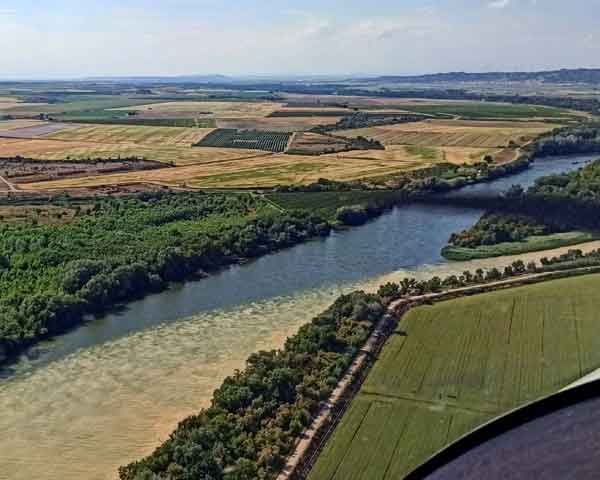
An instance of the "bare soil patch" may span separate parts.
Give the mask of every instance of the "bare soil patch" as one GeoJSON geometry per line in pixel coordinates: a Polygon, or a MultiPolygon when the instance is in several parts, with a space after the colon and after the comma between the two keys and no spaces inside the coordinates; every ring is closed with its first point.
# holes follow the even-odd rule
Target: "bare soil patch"
{"type": "Polygon", "coordinates": [[[286,153],[301,155],[319,155],[329,153],[333,153],[348,150],[350,143],[346,141],[342,138],[338,138],[330,136],[313,133],[308,133],[304,132],[295,134],[289,147],[286,153]]]}
{"type": "Polygon", "coordinates": [[[7,130],[0,131],[0,136],[3,137],[25,139],[31,139],[51,134],[65,130],[78,128],[78,125],[69,123],[46,123],[7,130]]]}

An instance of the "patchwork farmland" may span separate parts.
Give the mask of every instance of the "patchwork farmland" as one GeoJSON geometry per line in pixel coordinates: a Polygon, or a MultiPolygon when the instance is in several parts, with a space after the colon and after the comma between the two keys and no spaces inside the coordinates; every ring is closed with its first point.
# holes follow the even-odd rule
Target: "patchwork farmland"
{"type": "Polygon", "coordinates": [[[445,302],[412,310],[401,320],[396,333],[388,341],[358,394],[322,453],[310,476],[310,480],[377,480],[401,478],[438,450],[489,419],[518,406],[555,392],[600,366],[600,338],[597,334],[597,291],[600,286],[600,275],[566,279],[445,302]]]}
{"type": "MultiPolygon", "coordinates": [[[[50,161],[137,157],[177,167],[175,170],[122,172],[111,174],[96,172],[93,176],[77,178],[51,178],[26,183],[22,188],[59,190],[150,182],[168,186],[203,188],[265,188],[281,185],[313,183],[321,178],[344,181],[384,177],[445,162],[459,165],[477,163],[490,154],[498,164],[510,161],[518,155],[517,145],[525,144],[541,133],[552,129],[556,125],[538,122],[494,121],[472,121],[453,119],[431,119],[417,122],[338,131],[333,135],[323,135],[305,131],[313,126],[335,123],[346,112],[355,112],[355,107],[344,105],[336,97],[336,103],[286,103],[258,101],[171,101],[159,103],[143,103],[137,98],[133,105],[105,109],[103,115],[135,113],[135,118],[160,121],[188,116],[190,120],[199,116],[213,119],[218,125],[226,124],[236,128],[214,128],[88,124],[15,120],[0,123],[0,138],[0,151],[0,157],[23,157],[50,161]],[[362,136],[368,140],[355,140],[362,136]]],[[[353,98],[353,102],[363,102],[367,112],[397,115],[401,104],[419,105],[423,102],[353,98]]],[[[73,114],[97,115],[96,109],[73,114]]],[[[113,105],[116,99],[107,98],[103,102],[113,105]]]]}

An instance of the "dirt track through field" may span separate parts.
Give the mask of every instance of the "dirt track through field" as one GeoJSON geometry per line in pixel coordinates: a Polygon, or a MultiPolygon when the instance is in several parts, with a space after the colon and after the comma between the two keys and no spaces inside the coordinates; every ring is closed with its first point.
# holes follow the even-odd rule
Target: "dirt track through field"
{"type": "MultiPolygon", "coordinates": [[[[0,183],[1,183],[5,184],[8,190],[13,192],[17,192],[18,190],[14,185],[4,178],[5,177],[0,176],[0,183]]],[[[0,190],[3,190],[1,187],[0,190]]]]}

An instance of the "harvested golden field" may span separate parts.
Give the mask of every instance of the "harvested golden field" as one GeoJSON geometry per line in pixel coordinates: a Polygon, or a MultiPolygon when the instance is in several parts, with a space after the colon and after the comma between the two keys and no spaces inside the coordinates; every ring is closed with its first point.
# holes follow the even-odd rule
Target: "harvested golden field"
{"type": "Polygon", "coordinates": [[[434,163],[445,162],[459,165],[477,163],[481,161],[485,155],[497,155],[501,150],[497,149],[466,147],[427,147],[403,145],[390,145],[384,150],[373,150],[348,152],[337,154],[341,158],[373,159],[372,160],[389,162],[400,161],[414,162],[415,160],[423,162],[434,163]]]}
{"type": "Polygon", "coordinates": [[[312,107],[300,106],[293,106],[287,105],[279,109],[275,112],[276,116],[279,113],[292,114],[296,114],[299,116],[306,115],[310,115],[317,111],[323,112],[327,114],[336,114],[345,115],[353,112],[346,108],[325,106],[321,107],[317,106],[312,107]]]}
{"type": "Polygon", "coordinates": [[[94,144],[139,144],[151,146],[189,146],[199,141],[214,129],[167,127],[107,125],[88,125],[64,130],[45,136],[45,139],[59,140],[69,142],[88,142],[94,144]]]}
{"type": "Polygon", "coordinates": [[[324,117],[310,117],[269,117],[229,119],[217,119],[216,121],[218,128],[228,128],[286,132],[305,131],[319,125],[331,125],[336,123],[343,117],[336,117],[332,116],[324,117]]]}
{"type": "Polygon", "coordinates": [[[69,154],[68,152],[72,150],[84,150],[89,148],[88,144],[81,142],[64,142],[52,140],[38,139],[32,139],[0,138],[0,157],[10,157],[19,156],[38,159],[65,159],[69,154]]]}
{"type": "Polygon", "coordinates": [[[264,117],[282,107],[282,103],[268,102],[210,102],[175,101],[173,102],[158,103],[135,106],[117,108],[113,110],[119,110],[160,113],[185,113],[188,115],[192,114],[209,118],[241,118],[264,117]]]}
{"type": "Polygon", "coordinates": [[[473,163],[490,150],[483,149],[462,148],[458,149],[448,148],[432,149],[433,153],[427,150],[393,146],[384,151],[376,150],[364,150],[330,154],[318,156],[306,155],[272,154],[264,152],[257,152],[197,147],[191,150],[204,150],[208,156],[214,152],[211,160],[207,159],[202,163],[195,161],[185,164],[181,160],[177,162],[178,167],[150,171],[121,173],[82,178],[22,184],[23,189],[58,189],[126,184],[140,182],[146,182],[164,185],[209,188],[231,188],[270,187],[282,184],[306,184],[316,182],[320,177],[343,181],[377,177],[408,171],[432,165],[438,162],[473,163]],[[236,158],[227,157],[224,153],[237,154],[236,158]]]}
{"type": "Polygon", "coordinates": [[[447,132],[470,132],[481,129],[492,129],[513,134],[520,132],[519,131],[526,130],[530,133],[543,133],[559,126],[541,122],[498,121],[457,120],[431,119],[409,124],[399,124],[388,127],[399,130],[413,130],[411,126],[420,131],[447,132]]]}
{"type": "Polygon", "coordinates": [[[20,155],[24,157],[45,160],[83,159],[96,158],[137,157],[177,165],[186,165],[243,158],[264,155],[266,152],[249,152],[248,150],[221,148],[207,148],[171,145],[161,146],[122,143],[106,144],[99,143],[33,139],[0,139],[0,156],[9,157],[20,155]]]}
{"type": "Polygon", "coordinates": [[[501,148],[507,146],[512,141],[519,145],[526,144],[542,133],[552,130],[556,125],[533,122],[520,122],[498,121],[491,122],[455,120],[427,120],[420,122],[347,130],[335,133],[350,137],[363,136],[380,141],[386,145],[454,146],[458,147],[501,148]]]}
{"type": "Polygon", "coordinates": [[[39,106],[46,106],[49,104],[43,103],[27,103],[23,102],[19,99],[14,97],[0,97],[0,112],[5,113],[12,113],[22,108],[35,108],[39,106]]]}
{"type": "MultiPolygon", "coordinates": [[[[0,121],[0,132],[5,131],[17,129],[30,127],[40,125],[46,123],[38,120],[34,120],[20,119],[18,120],[12,120],[0,121]]],[[[0,99],[0,109],[2,108],[2,104],[0,99]]]]}
{"type": "Polygon", "coordinates": [[[0,96],[0,109],[5,108],[9,108],[13,106],[19,102],[18,98],[5,96],[0,96]]]}

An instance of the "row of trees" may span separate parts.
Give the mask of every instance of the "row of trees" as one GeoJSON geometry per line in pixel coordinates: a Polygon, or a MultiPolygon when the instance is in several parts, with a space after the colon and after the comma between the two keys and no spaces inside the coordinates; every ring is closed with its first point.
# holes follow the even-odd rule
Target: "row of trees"
{"type": "Polygon", "coordinates": [[[166,442],[147,458],[121,468],[119,472],[121,480],[160,480],[209,479],[250,480],[275,478],[293,449],[297,439],[319,411],[320,402],[327,399],[378,321],[385,314],[385,306],[379,296],[358,291],[341,297],[327,310],[302,327],[298,333],[287,340],[283,349],[268,352],[262,351],[250,356],[244,369],[227,378],[215,392],[210,407],[182,421],[166,442]]]}
{"type": "Polygon", "coordinates": [[[541,259],[539,264],[533,261],[526,263],[521,260],[516,260],[502,269],[494,267],[486,270],[480,268],[474,271],[465,271],[459,275],[452,275],[442,278],[435,276],[426,280],[418,280],[414,278],[406,278],[397,284],[391,282],[381,286],[377,293],[385,303],[405,297],[410,297],[433,293],[438,293],[447,290],[495,282],[523,275],[565,270],[582,267],[600,266],[600,249],[585,254],[579,249],[573,249],[564,254],[549,258],[545,257],[541,259]]]}
{"type": "Polygon", "coordinates": [[[392,115],[388,114],[367,113],[367,112],[358,111],[350,115],[345,116],[336,123],[331,125],[319,125],[310,129],[311,132],[323,134],[341,130],[347,130],[365,128],[384,125],[391,125],[404,123],[418,122],[428,118],[422,115],[409,113],[403,114],[396,114],[392,115]]]}
{"type": "Polygon", "coordinates": [[[71,224],[47,226],[0,224],[0,361],[45,336],[57,333],[79,322],[85,313],[102,311],[118,302],[165,288],[168,282],[181,280],[200,271],[207,271],[251,257],[296,244],[312,237],[328,234],[331,228],[327,221],[315,214],[305,211],[278,213],[261,200],[248,195],[213,195],[193,193],[165,193],[99,201],[89,212],[81,213],[71,224]]]}

